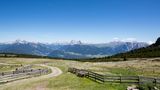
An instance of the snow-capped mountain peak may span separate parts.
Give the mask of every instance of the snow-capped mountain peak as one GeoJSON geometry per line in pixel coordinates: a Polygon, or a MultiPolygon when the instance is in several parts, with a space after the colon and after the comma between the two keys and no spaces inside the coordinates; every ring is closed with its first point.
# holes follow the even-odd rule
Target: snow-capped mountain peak
{"type": "Polygon", "coordinates": [[[79,40],[80,41],[72,40],[71,39],[70,45],[73,45],[77,44],[81,45],[83,43],[79,40]]]}
{"type": "Polygon", "coordinates": [[[16,40],[12,43],[23,44],[25,44],[30,43],[24,40],[18,40],[20,39],[16,40]]]}

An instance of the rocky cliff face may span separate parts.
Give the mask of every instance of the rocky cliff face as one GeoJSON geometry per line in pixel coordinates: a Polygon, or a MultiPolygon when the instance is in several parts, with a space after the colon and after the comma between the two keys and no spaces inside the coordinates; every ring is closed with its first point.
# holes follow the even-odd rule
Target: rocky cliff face
{"type": "Polygon", "coordinates": [[[159,46],[160,44],[160,37],[159,37],[156,42],[155,45],[155,46],[159,46]]]}

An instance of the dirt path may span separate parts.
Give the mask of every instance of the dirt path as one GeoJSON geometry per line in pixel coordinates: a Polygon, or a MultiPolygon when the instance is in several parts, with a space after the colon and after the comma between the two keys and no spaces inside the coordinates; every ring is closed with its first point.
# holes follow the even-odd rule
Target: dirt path
{"type": "MultiPolygon", "coordinates": [[[[34,78],[22,79],[23,80],[13,81],[13,82],[9,82],[10,83],[2,84],[2,85],[0,85],[0,88],[2,86],[2,90],[3,90],[3,88],[7,87],[7,86],[13,86],[17,84],[23,83],[24,81],[25,83],[28,82],[29,83],[29,82],[33,82],[33,81],[42,80],[42,79],[52,78],[52,77],[55,77],[59,75],[62,74],[62,71],[58,68],[57,67],[52,67],[52,66],[45,65],[44,64],[42,65],[42,64],[39,64],[39,66],[47,67],[48,68],[51,69],[51,73],[47,75],[39,76],[39,77],[33,77],[34,78]]],[[[1,88],[0,89],[1,89],[1,88]]]]}
{"type": "MultiPolygon", "coordinates": [[[[41,76],[39,78],[51,78],[51,77],[54,77],[59,75],[62,74],[62,71],[59,68],[56,67],[48,66],[48,65],[40,64],[40,66],[44,66],[44,67],[50,68],[52,73],[48,74],[48,75],[41,76]]],[[[37,78],[38,78],[38,77],[37,78]]]]}

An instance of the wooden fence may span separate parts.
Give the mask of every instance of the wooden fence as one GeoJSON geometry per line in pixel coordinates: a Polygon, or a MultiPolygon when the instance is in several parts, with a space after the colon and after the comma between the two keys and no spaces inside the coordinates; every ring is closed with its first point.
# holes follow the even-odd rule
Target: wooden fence
{"type": "Polygon", "coordinates": [[[32,71],[33,69],[32,70],[32,65],[28,65],[24,66],[17,68],[13,71],[5,72],[0,72],[0,76],[8,75],[13,74],[23,73],[32,71]]]}
{"type": "Polygon", "coordinates": [[[16,71],[4,72],[0,72],[0,84],[9,82],[21,79],[28,78],[41,75],[43,74],[47,74],[49,72],[48,69],[35,69],[29,68],[29,66],[25,67],[23,67],[19,69],[14,70],[16,71]]]}
{"type": "Polygon", "coordinates": [[[80,69],[73,68],[69,68],[68,71],[69,72],[70,72],[77,75],[78,76],[82,77],[86,77],[95,81],[100,82],[106,82],[121,83],[133,83],[138,84],[151,83],[155,85],[160,84],[160,78],[147,77],[139,76],[122,76],[106,75],[102,75],[88,70],[80,69]]]}

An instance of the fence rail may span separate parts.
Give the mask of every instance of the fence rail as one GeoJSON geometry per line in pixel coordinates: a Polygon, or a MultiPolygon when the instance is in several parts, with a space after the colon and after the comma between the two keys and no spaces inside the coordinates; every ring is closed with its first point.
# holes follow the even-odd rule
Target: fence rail
{"type": "Polygon", "coordinates": [[[68,68],[68,72],[70,72],[77,75],[77,76],[90,78],[91,79],[95,81],[102,82],[107,82],[122,83],[131,83],[140,84],[149,83],[156,84],[154,85],[160,84],[160,78],[147,77],[139,76],[121,76],[103,75],[87,70],[81,69],[72,68],[68,68]]]}
{"type": "Polygon", "coordinates": [[[50,71],[47,69],[32,69],[31,66],[25,66],[27,67],[23,67],[19,69],[14,70],[16,71],[5,72],[1,72],[0,75],[0,84],[9,82],[21,79],[28,78],[41,75],[44,74],[46,74],[50,71]]]}

